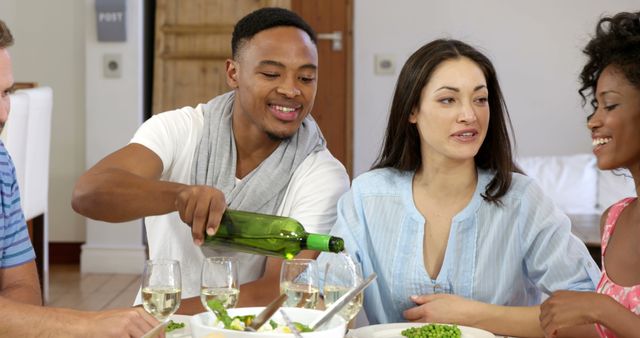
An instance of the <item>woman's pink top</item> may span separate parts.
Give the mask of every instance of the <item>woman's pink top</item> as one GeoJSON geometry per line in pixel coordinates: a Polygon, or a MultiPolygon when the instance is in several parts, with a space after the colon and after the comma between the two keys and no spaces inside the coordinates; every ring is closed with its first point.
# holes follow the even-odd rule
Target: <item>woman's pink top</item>
{"type": "MultiPolygon", "coordinates": [[[[597,287],[597,292],[611,297],[628,309],[634,313],[640,315],[640,285],[628,286],[630,287],[621,286],[612,281],[607,274],[604,262],[604,258],[606,254],[606,249],[610,238],[615,228],[618,219],[623,209],[637,198],[626,198],[613,205],[610,209],[605,223],[601,242],[602,254],[602,275],[597,287]]],[[[596,328],[601,337],[612,338],[617,337],[614,333],[605,327],[596,323],[596,328]]]]}

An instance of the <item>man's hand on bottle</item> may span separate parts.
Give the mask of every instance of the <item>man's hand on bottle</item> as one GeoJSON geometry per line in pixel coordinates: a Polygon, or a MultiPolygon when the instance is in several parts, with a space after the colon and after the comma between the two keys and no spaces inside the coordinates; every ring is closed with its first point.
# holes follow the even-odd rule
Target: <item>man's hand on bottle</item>
{"type": "Polygon", "coordinates": [[[205,228],[208,235],[214,235],[218,228],[223,214],[226,208],[226,203],[224,195],[220,190],[209,186],[195,185],[186,186],[178,192],[175,203],[176,208],[179,213],[181,220],[191,227],[193,240],[196,245],[201,245],[204,240],[205,228]]]}

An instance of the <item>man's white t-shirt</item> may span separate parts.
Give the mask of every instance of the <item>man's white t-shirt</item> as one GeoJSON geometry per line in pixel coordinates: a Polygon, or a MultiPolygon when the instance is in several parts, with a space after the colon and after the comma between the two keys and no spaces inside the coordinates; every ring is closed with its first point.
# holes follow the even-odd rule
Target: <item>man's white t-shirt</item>
{"type": "MultiPolygon", "coordinates": [[[[338,198],[349,189],[349,179],[344,166],[325,149],[308,156],[295,171],[289,183],[283,200],[276,214],[294,218],[304,225],[306,231],[316,233],[328,233],[336,220],[336,206],[338,198]]],[[[155,115],[141,126],[130,142],[143,145],[159,156],[163,164],[162,180],[186,184],[190,184],[195,149],[200,140],[203,127],[203,105],[199,105],[195,108],[187,107],[155,115]]],[[[193,244],[190,227],[182,222],[177,211],[165,215],[145,217],[145,222],[149,246],[150,259],[174,259],[180,262],[182,277],[182,298],[199,297],[201,265],[205,258],[201,248],[193,244]]],[[[266,257],[235,252],[231,255],[239,258],[239,278],[241,284],[258,279],[263,274],[266,257]]],[[[147,196],[151,201],[155,196],[147,196]]]]}

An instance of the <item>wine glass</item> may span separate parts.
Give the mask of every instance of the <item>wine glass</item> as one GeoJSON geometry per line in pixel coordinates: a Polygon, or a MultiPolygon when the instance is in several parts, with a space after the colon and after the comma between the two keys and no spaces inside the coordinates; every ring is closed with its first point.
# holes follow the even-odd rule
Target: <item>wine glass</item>
{"type": "Polygon", "coordinates": [[[210,309],[208,305],[208,301],[215,300],[220,302],[225,309],[231,308],[236,306],[238,301],[240,291],[238,283],[238,260],[234,257],[208,257],[203,261],[201,276],[201,302],[206,309],[210,309]]]}
{"type": "MultiPolygon", "coordinates": [[[[325,307],[330,306],[351,289],[356,288],[363,280],[361,266],[348,255],[344,254],[332,254],[325,265],[323,291],[325,307]]],[[[340,310],[339,314],[348,322],[352,320],[358,313],[362,307],[363,303],[363,293],[361,292],[340,310]]]]}
{"type": "Polygon", "coordinates": [[[146,311],[160,321],[164,321],[170,316],[178,310],[181,300],[181,274],[179,261],[173,260],[147,260],[145,264],[142,283],[142,296],[143,306],[146,311]]]}
{"type": "Polygon", "coordinates": [[[306,259],[283,260],[280,278],[280,293],[286,293],[288,298],[284,306],[307,308],[315,309],[318,301],[319,291],[319,280],[317,264],[315,260],[306,259]]]}

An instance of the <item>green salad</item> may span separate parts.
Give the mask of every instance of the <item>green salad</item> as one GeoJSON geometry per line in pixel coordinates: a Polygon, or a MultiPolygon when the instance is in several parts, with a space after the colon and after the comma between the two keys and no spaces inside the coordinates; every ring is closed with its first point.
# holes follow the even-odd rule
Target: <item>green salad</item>
{"type": "MultiPolygon", "coordinates": [[[[228,315],[228,313],[220,301],[214,299],[207,302],[208,307],[217,316],[217,321],[223,328],[233,330],[244,331],[245,327],[251,325],[256,315],[250,315],[236,316],[232,317],[228,315]]],[[[285,333],[291,333],[291,331],[288,327],[273,320],[269,320],[269,325],[264,325],[257,331],[273,331],[285,333]]],[[[311,332],[313,331],[306,325],[296,322],[292,323],[299,332],[311,332]]]]}
{"type": "Polygon", "coordinates": [[[419,327],[412,327],[404,330],[400,333],[405,337],[412,338],[461,338],[461,332],[459,328],[455,325],[437,324],[429,324],[419,327]]]}
{"type": "Polygon", "coordinates": [[[165,332],[169,332],[179,329],[186,327],[184,323],[175,322],[172,320],[170,320],[168,324],[165,328],[165,332]]]}

